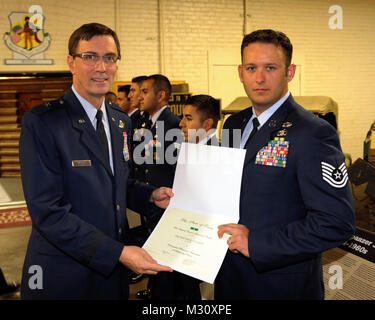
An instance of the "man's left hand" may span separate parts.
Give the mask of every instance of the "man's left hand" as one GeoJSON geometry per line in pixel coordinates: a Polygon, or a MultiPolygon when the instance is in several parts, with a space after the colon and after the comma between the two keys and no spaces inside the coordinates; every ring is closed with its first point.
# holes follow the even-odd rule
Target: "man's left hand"
{"type": "Polygon", "coordinates": [[[163,187],[162,187],[153,191],[150,201],[160,208],[165,209],[168,207],[170,200],[174,195],[171,188],[163,187]]]}
{"type": "Polygon", "coordinates": [[[218,226],[218,235],[220,239],[226,233],[231,235],[227,242],[230,250],[235,253],[240,253],[249,258],[248,241],[249,234],[249,230],[246,226],[239,224],[226,224],[218,226]]]}

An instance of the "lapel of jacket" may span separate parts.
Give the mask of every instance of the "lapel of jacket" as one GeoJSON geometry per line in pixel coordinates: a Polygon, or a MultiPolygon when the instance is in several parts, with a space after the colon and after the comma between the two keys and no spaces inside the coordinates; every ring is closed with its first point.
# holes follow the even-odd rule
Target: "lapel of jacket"
{"type": "Polygon", "coordinates": [[[260,129],[248,144],[246,150],[245,163],[248,163],[260,150],[262,148],[267,145],[268,142],[274,138],[279,130],[282,130],[282,125],[287,117],[291,110],[291,104],[294,100],[291,95],[289,97],[278,109],[268,120],[260,129]]]}
{"type": "Polygon", "coordinates": [[[162,144],[164,144],[166,131],[167,131],[166,124],[166,119],[167,119],[170,112],[169,107],[166,107],[161,113],[157,119],[154,125],[152,126],[151,131],[152,135],[152,139],[155,140],[158,138],[162,144]],[[160,131],[156,129],[160,128],[158,129],[163,128],[164,139],[160,139],[163,137],[157,137],[156,135],[158,131],[160,134],[160,131]],[[161,127],[160,124],[157,123],[160,121],[163,123],[161,127]]]}
{"type": "Polygon", "coordinates": [[[123,157],[123,153],[122,152],[124,144],[124,139],[123,132],[127,132],[124,127],[123,131],[119,129],[120,127],[120,119],[118,119],[113,111],[113,109],[109,106],[106,100],[106,109],[108,117],[109,125],[111,133],[112,152],[113,156],[113,161],[115,176],[119,177],[118,171],[122,168],[121,163],[125,161],[123,157]]]}
{"type": "Polygon", "coordinates": [[[137,120],[140,116],[140,111],[138,108],[130,117],[133,122],[137,120]]]}
{"type": "Polygon", "coordinates": [[[235,120],[235,121],[230,127],[225,129],[229,129],[229,147],[234,148],[240,148],[240,144],[241,140],[235,139],[234,138],[234,134],[233,130],[238,129],[240,129],[241,133],[241,137],[242,139],[243,132],[249,120],[252,116],[252,107],[250,107],[242,111],[242,116],[235,120]]]}
{"type": "Polygon", "coordinates": [[[209,139],[205,144],[207,145],[216,146],[220,146],[219,142],[215,134],[214,136],[209,139]]]}
{"type": "Polygon", "coordinates": [[[101,146],[98,138],[94,128],[84,109],[79,101],[71,89],[70,88],[64,96],[64,100],[68,103],[70,108],[68,109],[72,122],[72,126],[76,129],[81,132],[81,142],[92,152],[95,157],[99,159],[110,175],[113,175],[110,166],[109,162],[101,146]]]}
{"type": "Polygon", "coordinates": [[[170,113],[169,107],[166,107],[161,113],[156,121],[157,122],[153,125],[152,130],[151,129],[153,135],[157,134],[156,133],[156,123],[159,121],[163,121],[164,131],[165,133],[166,129],[166,126],[165,128],[166,123],[165,122],[169,113],[170,113]]]}
{"type": "Polygon", "coordinates": [[[251,107],[247,109],[245,114],[243,118],[241,120],[241,124],[240,122],[239,127],[241,131],[241,139],[244,130],[250,118],[252,117],[253,113],[253,108],[251,107]]]}

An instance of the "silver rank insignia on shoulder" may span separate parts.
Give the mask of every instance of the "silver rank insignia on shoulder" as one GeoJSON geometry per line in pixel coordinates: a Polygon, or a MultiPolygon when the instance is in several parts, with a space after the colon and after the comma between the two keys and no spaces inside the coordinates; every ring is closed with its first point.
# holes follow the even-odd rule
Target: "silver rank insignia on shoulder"
{"type": "Polygon", "coordinates": [[[336,168],[330,164],[327,163],[322,161],[321,163],[322,175],[323,180],[333,187],[337,188],[341,188],[345,186],[347,183],[348,179],[348,175],[345,163],[344,161],[338,168],[336,168]]]}
{"type": "Polygon", "coordinates": [[[277,123],[277,121],[275,120],[270,120],[269,125],[269,127],[276,127],[277,123]]]}
{"type": "Polygon", "coordinates": [[[278,137],[286,136],[287,134],[287,130],[285,129],[278,131],[277,134],[278,137]]]}
{"type": "Polygon", "coordinates": [[[283,129],[284,128],[287,128],[292,126],[292,123],[290,122],[286,122],[282,124],[283,129]]]}
{"type": "Polygon", "coordinates": [[[119,128],[124,128],[124,122],[121,120],[119,120],[119,128]]]}

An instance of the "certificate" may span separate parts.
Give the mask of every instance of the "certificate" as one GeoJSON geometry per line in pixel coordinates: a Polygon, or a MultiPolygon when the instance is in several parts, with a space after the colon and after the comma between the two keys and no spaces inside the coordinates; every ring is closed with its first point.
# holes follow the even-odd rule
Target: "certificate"
{"type": "Polygon", "coordinates": [[[239,203],[243,164],[246,150],[193,144],[182,143],[179,155],[173,187],[174,196],[159,222],[143,247],[156,260],[161,264],[167,265],[175,270],[209,283],[213,283],[220,268],[228,248],[226,240],[227,236],[220,239],[217,234],[219,225],[227,223],[237,223],[239,219],[239,203]]]}

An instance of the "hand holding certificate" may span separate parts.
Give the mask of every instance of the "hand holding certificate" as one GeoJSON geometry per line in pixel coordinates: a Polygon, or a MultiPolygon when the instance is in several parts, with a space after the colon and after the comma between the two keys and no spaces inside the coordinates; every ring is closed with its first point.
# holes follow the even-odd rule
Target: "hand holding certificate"
{"type": "Polygon", "coordinates": [[[237,223],[239,219],[239,199],[245,150],[183,143],[181,148],[177,165],[173,188],[174,196],[163,216],[144,246],[147,252],[161,264],[165,264],[180,272],[207,282],[213,283],[222,263],[228,248],[226,235],[221,240],[218,236],[218,225],[230,223],[237,223]]]}

